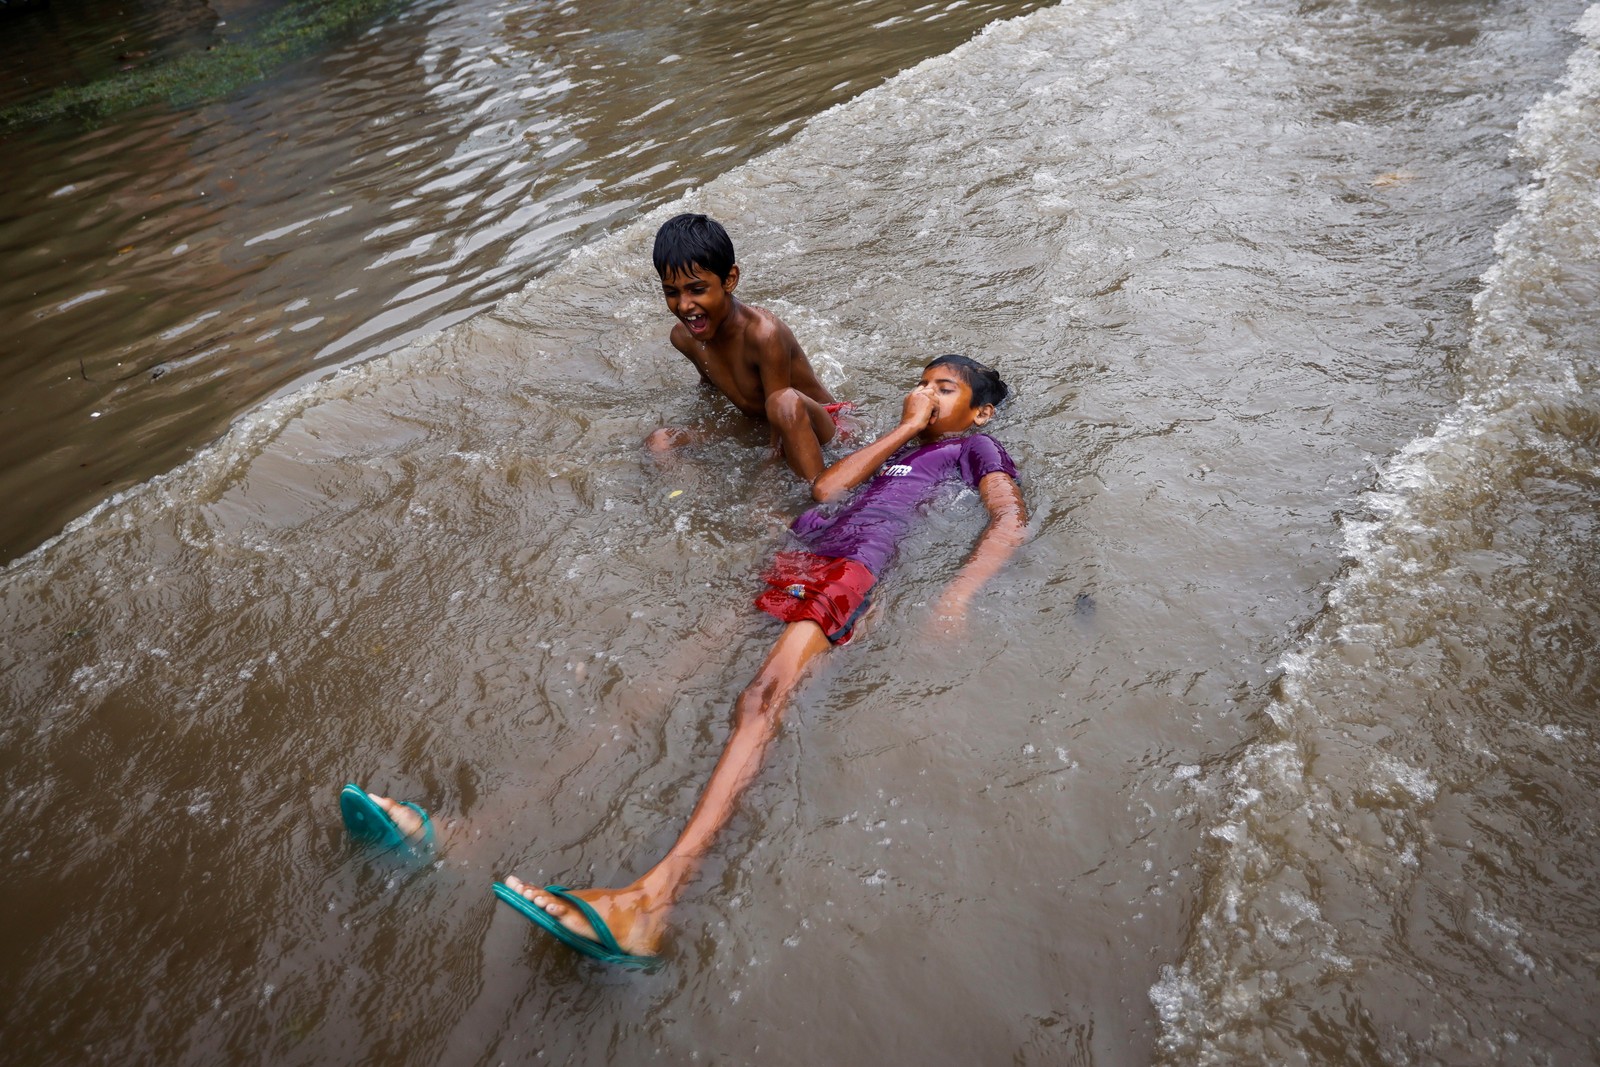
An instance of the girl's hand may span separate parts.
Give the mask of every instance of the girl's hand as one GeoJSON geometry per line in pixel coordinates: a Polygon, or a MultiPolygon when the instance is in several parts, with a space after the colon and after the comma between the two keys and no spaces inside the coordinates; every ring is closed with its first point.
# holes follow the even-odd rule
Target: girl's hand
{"type": "Polygon", "coordinates": [[[958,639],[966,636],[969,604],[974,588],[958,576],[943,592],[933,607],[926,629],[934,636],[949,639],[958,639]]]}
{"type": "Polygon", "coordinates": [[[936,403],[931,389],[923,386],[919,386],[907,395],[903,403],[902,425],[910,425],[920,429],[927,426],[936,415],[936,403]]]}

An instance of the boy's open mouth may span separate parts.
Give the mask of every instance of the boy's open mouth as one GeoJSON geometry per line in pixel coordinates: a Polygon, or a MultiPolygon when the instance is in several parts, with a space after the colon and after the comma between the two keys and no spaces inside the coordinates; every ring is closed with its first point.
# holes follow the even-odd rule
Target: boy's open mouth
{"type": "Polygon", "coordinates": [[[709,327],[709,320],[707,316],[703,314],[696,314],[684,318],[685,325],[695,334],[703,333],[709,327]]]}

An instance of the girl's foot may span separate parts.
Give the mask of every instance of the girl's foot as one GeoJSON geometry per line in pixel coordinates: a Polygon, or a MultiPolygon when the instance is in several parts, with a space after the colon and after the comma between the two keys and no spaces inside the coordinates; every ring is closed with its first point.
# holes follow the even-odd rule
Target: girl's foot
{"type": "Polygon", "coordinates": [[[352,783],[344,786],[339,797],[341,813],[347,832],[356,842],[386,850],[402,849],[417,858],[425,858],[432,850],[434,839],[433,829],[425,811],[417,805],[370,793],[352,783]]]}
{"type": "MultiPolygon", "coordinates": [[[[591,889],[567,891],[568,895],[581,899],[593,909],[616,942],[626,953],[641,957],[655,957],[666,929],[665,923],[669,902],[659,900],[636,884],[622,889],[591,889]]],[[[512,875],[504,879],[507,887],[555,919],[570,932],[588,941],[603,944],[605,939],[579,908],[547,890],[530,885],[512,875]]]]}

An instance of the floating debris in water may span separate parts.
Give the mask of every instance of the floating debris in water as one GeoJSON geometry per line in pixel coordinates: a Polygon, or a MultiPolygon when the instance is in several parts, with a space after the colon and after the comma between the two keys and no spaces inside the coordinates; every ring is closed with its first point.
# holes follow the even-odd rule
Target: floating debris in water
{"type": "Polygon", "coordinates": [[[1387,187],[1416,180],[1422,176],[1413,172],[1401,170],[1381,174],[1372,179],[1370,183],[1373,187],[1387,187]]]}

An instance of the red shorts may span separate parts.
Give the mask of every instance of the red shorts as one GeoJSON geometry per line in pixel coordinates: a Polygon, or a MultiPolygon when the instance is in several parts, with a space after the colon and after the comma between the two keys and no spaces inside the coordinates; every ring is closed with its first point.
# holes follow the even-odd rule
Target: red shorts
{"type": "Polygon", "coordinates": [[[855,624],[870,604],[869,591],[876,579],[862,563],[847,559],[824,557],[805,552],[780,552],[762,579],[770,586],[755,599],[755,606],[786,623],[808,620],[816,622],[832,644],[842,644],[850,639],[855,624]]]}
{"type": "Polygon", "coordinates": [[[836,444],[850,439],[859,427],[859,422],[854,419],[849,419],[842,417],[852,414],[856,408],[853,402],[845,401],[824,405],[825,410],[833,422],[836,432],[835,436],[831,444],[836,444]]]}

